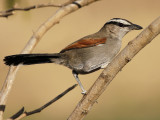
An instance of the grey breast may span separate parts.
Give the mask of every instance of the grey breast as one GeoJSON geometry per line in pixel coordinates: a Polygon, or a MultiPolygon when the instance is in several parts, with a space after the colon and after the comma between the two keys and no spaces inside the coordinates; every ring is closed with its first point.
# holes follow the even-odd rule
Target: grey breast
{"type": "Polygon", "coordinates": [[[96,46],[85,48],[79,49],[75,49],[67,51],[66,54],[67,54],[69,59],[68,60],[68,67],[77,71],[89,72],[97,68],[101,67],[101,65],[107,62],[110,62],[113,58],[119,51],[121,46],[121,40],[113,40],[107,39],[107,40],[106,44],[103,44],[96,46]]]}

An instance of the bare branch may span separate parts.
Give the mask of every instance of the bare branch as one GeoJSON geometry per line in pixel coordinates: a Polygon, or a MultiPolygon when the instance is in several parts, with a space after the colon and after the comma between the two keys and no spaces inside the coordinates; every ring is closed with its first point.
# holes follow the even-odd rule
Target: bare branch
{"type": "MultiPolygon", "coordinates": [[[[67,5],[63,7],[56,11],[56,13],[52,15],[49,19],[40,26],[30,39],[21,53],[23,54],[27,53],[31,53],[32,51],[35,47],[46,32],[52,27],[56,24],[65,16],[79,9],[81,7],[78,7],[81,6],[82,7],[92,3],[99,0],[77,0],[76,3],[70,4],[67,5]],[[79,4],[79,6],[78,5],[76,4],[79,4]]],[[[2,87],[0,94],[0,105],[4,105],[5,106],[7,99],[8,96],[11,90],[16,74],[21,65],[17,66],[11,66],[8,73],[5,81],[2,87]]],[[[4,119],[2,117],[4,111],[0,110],[0,120],[4,119]]]]}
{"type": "MultiPolygon", "coordinates": [[[[20,118],[20,115],[21,117],[24,112],[24,108],[23,106],[20,110],[8,119],[6,120],[14,120],[18,118],[20,118]]],[[[25,114],[25,116],[26,116],[26,115],[25,114]]]]}
{"type": "Polygon", "coordinates": [[[19,120],[27,116],[29,116],[40,112],[46,108],[50,105],[52,104],[61,98],[76,87],[78,85],[76,84],[67,89],[56,97],[42,106],[41,107],[29,112],[24,111],[24,107],[18,111],[18,112],[8,119],[9,120],[19,120]]]}
{"type": "Polygon", "coordinates": [[[93,105],[97,100],[101,94],[102,94],[109,84],[122,68],[134,57],[137,53],[154,39],[160,32],[160,17],[159,17],[154,21],[142,32],[133,40],[128,43],[128,44],[116,57],[107,67],[101,74],[95,82],[93,86],[89,89],[88,94],[83,97],[76,107],[72,113],[69,117],[68,120],[82,120],[88,113],[91,109],[93,105]]]}
{"type": "Polygon", "coordinates": [[[28,7],[22,8],[16,8],[16,7],[9,9],[5,11],[0,11],[0,17],[8,17],[16,13],[14,12],[17,11],[28,11],[34,9],[48,7],[62,7],[66,5],[70,4],[76,0],[71,0],[67,2],[62,4],[58,5],[51,3],[43,4],[33,5],[28,7]]]}

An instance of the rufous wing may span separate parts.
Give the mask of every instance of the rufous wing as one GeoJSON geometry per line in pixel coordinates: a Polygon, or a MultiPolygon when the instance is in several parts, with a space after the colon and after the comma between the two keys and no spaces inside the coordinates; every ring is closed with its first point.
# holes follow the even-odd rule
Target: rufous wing
{"type": "Polygon", "coordinates": [[[107,39],[105,38],[94,38],[96,39],[90,38],[84,38],[86,39],[82,39],[78,41],[71,44],[65,48],[61,50],[61,54],[62,53],[69,50],[73,49],[77,49],[90,47],[99,45],[100,44],[105,44],[105,43],[107,39]]]}

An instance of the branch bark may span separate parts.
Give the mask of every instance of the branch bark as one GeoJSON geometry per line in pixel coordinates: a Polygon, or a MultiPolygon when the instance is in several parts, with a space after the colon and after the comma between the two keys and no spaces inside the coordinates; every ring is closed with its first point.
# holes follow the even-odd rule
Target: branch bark
{"type": "MultiPolygon", "coordinates": [[[[47,31],[56,24],[65,16],[77,10],[81,7],[88,5],[99,0],[78,0],[73,3],[67,5],[57,10],[55,14],[54,14],[45,22],[40,26],[30,39],[23,50],[22,50],[21,54],[31,53],[40,40],[47,31]]],[[[11,66],[8,73],[5,81],[0,92],[0,108],[1,108],[2,105],[4,109],[7,99],[7,98],[11,90],[16,74],[21,65],[17,66],[11,66]]],[[[3,119],[3,114],[4,110],[0,109],[0,119],[1,120],[3,119]]]]}
{"type": "Polygon", "coordinates": [[[128,44],[115,58],[107,67],[101,74],[90,89],[89,90],[87,94],[87,95],[84,96],[77,105],[76,107],[69,117],[68,120],[82,120],[88,113],[91,109],[93,105],[97,100],[99,97],[106,89],[109,84],[118,73],[137,53],[154,39],[160,32],[160,17],[159,17],[154,21],[144,30],[134,39],[128,43],[128,44]]]}

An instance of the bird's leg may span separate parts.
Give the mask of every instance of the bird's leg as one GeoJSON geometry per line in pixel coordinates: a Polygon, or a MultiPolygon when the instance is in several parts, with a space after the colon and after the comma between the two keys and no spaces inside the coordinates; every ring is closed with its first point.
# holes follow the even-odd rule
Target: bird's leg
{"type": "Polygon", "coordinates": [[[74,77],[78,83],[82,91],[82,94],[86,94],[87,91],[85,90],[80,80],[79,79],[78,74],[74,71],[72,71],[74,77]]]}

